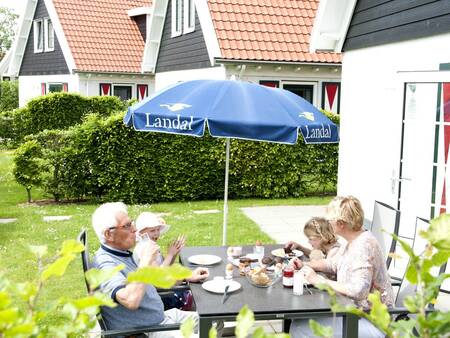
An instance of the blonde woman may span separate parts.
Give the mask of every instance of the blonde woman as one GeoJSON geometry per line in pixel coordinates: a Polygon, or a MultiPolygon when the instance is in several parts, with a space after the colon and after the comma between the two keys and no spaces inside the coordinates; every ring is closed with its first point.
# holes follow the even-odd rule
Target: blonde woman
{"type": "MultiPolygon", "coordinates": [[[[327,217],[335,233],[343,237],[348,242],[341,247],[338,254],[333,258],[312,261],[308,263],[303,263],[299,260],[295,260],[294,264],[296,268],[302,269],[308,282],[315,285],[325,283],[337,292],[352,299],[357,306],[365,310],[370,310],[370,304],[367,298],[369,294],[378,291],[381,296],[381,300],[386,306],[391,307],[394,301],[393,292],[382,251],[376,239],[369,231],[365,231],[363,227],[364,212],[358,199],[352,196],[337,197],[329,203],[327,210],[327,217]],[[334,281],[317,274],[316,271],[328,273],[336,273],[337,279],[334,281]]],[[[374,337],[384,337],[383,333],[366,320],[359,319],[359,336],[367,338],[374,337]]],[[[292,323],[291,332],[291,337],[314,337],[309,328],[308,321],[299,320],[292,323]]],[[[342,332],[342,318],[337,318],[335,329],[335,337],[339,337],[342,332]]],[[[322,324],[330,326],[332,322],[331,317],[317,320],[322,324]]]]}
{"type": "Polygon", "coordinates": [[[330,258],[336,255],[339,250],[340,245],[337,240],[336,236],[330,224],[327,219],[320,217],[313,217],[304,225],[304,233],[312,247],[312,250],[298,243],[291,241],[287,243],[284,248],[290,250],[294,250],[296,249],[302,251],[308,258],[317,259],[317,257],[310,257],[312,251],[314,256],[314,250],[319,250],[322,254],[320,258],[330,258]]]}

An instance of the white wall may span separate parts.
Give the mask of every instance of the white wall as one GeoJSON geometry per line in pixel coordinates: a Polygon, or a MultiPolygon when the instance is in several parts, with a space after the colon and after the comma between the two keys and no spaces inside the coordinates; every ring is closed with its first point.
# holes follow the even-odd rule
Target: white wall
{"type": "Polygon", "coordinates": [[[159,73],[155,74],[156,82],[156,91],[179,81],[198,79],[228,79],[233,75],[245,81],[249,81],[257,83],[261,80],[273,80],[280,81],[280,88],[285,83],[298,83],[315,85],[315,91],[314,96],[315,100],[314,105],[320,106],[322,98],[322,82],[339,82],[341,76],[340,71],[340,67],[330,66],[303,66],[264,64],[247,64],[245,68],[242,72],[241,64],[230,64],[222,65],[218,67],[201,69],[178,71],[159,73]]]}
{"type": "Polygon", "coordinates": [[[114,85],[127,84],[132,84],[132,97],[137,99],[136,86],[138,84],[148,84],[148,93],[149,95],[155,91],[155,81],[153,75],[117,75],[113,74],[109,75],[83,74],[63,75],[50,75],[20,76],[19,79],[19,106],[23,106],[31,99],[35,97],[41,96],[41,83],[48,83],[52,82],[61,83],[68,83],[68,92],[77,93],[89,96],[96,96],[100,94],[99,85],[101,83],[110,83],[114,85]]]}
{"type": "Polygon", "coordinates": [[[391,186],[391,179],[393,171],[398,175],[400,157],[403,99],[402,71],[425,71],[438,70],[440,63],[450,63],[450,33],[434,37],[345,52],[343,57],[341,111],[341,135],[339,158],[338,195],[352,194],[361,199],[368,219],[372,217],[373,201],[377,199],[396,206],[397,188],[392,193],[391,186]]]}
{"type": "Polygon", "coordinates": [[[21,107],[25,105],[29,100],[35,97],[41,96],[41,83],[48,83],[52,82],[59,83],[68,83],[68,88],[69,92],[78,92],[79,88],[78,75],[65,74],[67,75],[45,75],[23,76],[19,76],[19,106],[21,107]]]}
{"type": "Polygon", "coordinates": [[[136,87],[137,84],[148,84],[148,93],[150,94],[154,92],[155,88],[155,81],[153,75],[117,75],[113,74],[109,75],[99,74],[100,75],[92,74],[87,74],[83,73],[79,75],[79,90],[80,94],[90,96],[96,96],[100,95],[100,83],[110,83],[114,85],[119,85],[123,84],[128,85],[132,84],[132,98],[137,98],[136,87]]]}
{"type": "MultiPolygon", "coordinates": [[[[320,108],[322,101],[322,82],[340,82],[341,77],[340,68],[339,66],[324,66],[306,65],[302,66],[296,65],[253,64],[247,64],[241,75],[242,80],[258,83],[261,80],[272,80],[280,82],[280,88],[283,88],[283,84],[303,84],[314,85],[314,105],[320,108]]],[[[232,75],[236,75],[238,78],[241,71],[240,65],[227,66],[227,79],[232,75]]]]}
{"type": "Polygon", "coordinates": [[[197,69],[189,70],[185,70],[168,72],[156,73],[155,78],[155,91],[160,90],[168,86],[177,82],[182,81],[198,79],[225,79],[225,67],[212,67],[210,68],[197,69]]]}

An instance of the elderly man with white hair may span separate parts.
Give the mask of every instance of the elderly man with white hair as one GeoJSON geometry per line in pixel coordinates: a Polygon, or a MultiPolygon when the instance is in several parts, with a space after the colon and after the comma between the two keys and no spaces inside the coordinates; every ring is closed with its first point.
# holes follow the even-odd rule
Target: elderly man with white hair
{"type": "MultiPolygon", "coordinates": [[[[140,267],[150,266],[154,264],[160,248],[153,241],[148,241],[142,252],[139,264],[134,261],[130,250],[134,247],[136,240],[136,228],[134,223],[128,215],[126,204],[119,202],[106,203],[97,208],[92,217],[93,227],[102,245],[95,254],[93,265],[99,269],[112,268],[122,264],[126,267],[109,280],[101,285],[101,290],[111,296],[118,306],[114,308],[102,307],[102,316],[108,329],[118,329],[138,327],[160,324],[180,323],[189,318],[193,318],[196,324],[198,319],[197,313],[172,309],[164,311],[163,303],[154,286],[138,282],[126,283],[127,275],[140,267]]],[[[198,282],[206,279],[209,275],[208,269],[197,267],[189,281],[198,282]]],[[[152,333],[151,337],[172,337],[172,333],[168,332],[152,333]]]]}

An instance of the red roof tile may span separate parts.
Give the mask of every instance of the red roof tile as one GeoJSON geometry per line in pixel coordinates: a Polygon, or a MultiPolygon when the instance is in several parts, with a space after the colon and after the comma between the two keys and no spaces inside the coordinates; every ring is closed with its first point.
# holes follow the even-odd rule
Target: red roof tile
{"type": "Polygon", "coordinates": [[[111,72],[140,72],[144,47],[144,41],[134,20],[128,16],[127,10],[138,7],[151,6],[151,0],[98,0],[94,1],[88,0],[53,0],[54,5],[74,59],[77,70],[86,71],[111,72]]]}
{"type": "Polygon", "coordinates": [[[309,46],[310,36],[319,0],[208,0],[209,8],[223,58],[228,59],[246,60],[308,62],[329,63],[341,63],[341,55],[337,53],[309,53],[309,46]]]}

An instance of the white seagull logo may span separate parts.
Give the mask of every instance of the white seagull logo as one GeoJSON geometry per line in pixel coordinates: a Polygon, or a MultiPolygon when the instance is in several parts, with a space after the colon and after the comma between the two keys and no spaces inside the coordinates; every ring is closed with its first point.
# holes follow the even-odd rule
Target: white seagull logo
{"type": "Polygon", "coordinates": [[[303,112],[299,114],[299,117],[303,117],[311,121],[314,121],[315,119],[314,114],[310,112],[303,112]]]}
{"type": "Polygon", "coordinates": [[[192,106],[187,104],[181,103],[175,103],[173,104],[161,104],[160,107],[165,107],[171,111],[173,112],[185,109],[190,107],[192,106]]]}

